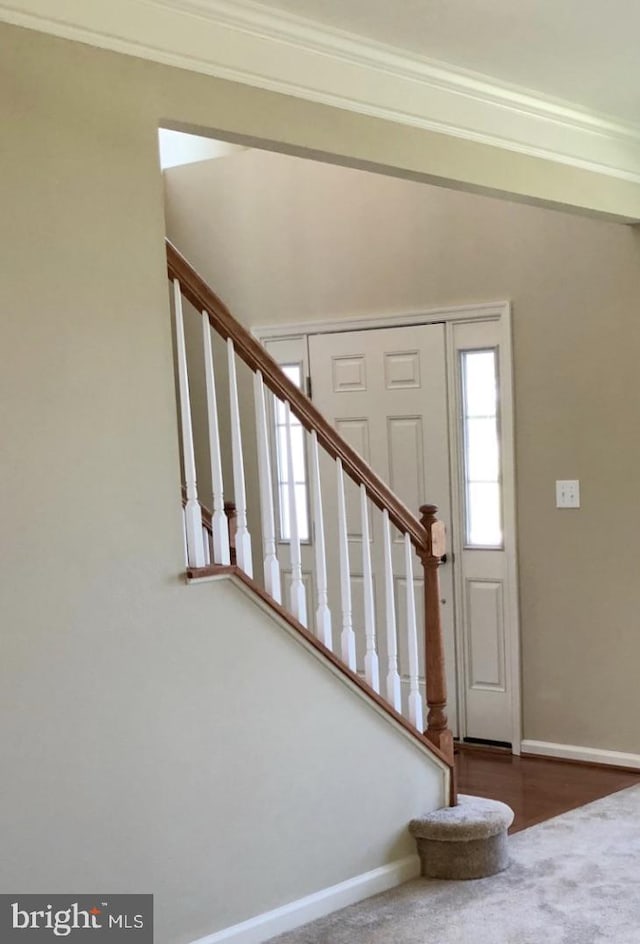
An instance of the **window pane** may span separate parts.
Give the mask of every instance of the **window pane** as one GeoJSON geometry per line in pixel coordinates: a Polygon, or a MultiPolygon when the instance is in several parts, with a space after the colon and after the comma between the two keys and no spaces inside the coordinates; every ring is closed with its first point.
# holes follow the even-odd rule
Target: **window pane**
{"type": "Polygon", "coordinates": [[[282,365],[282,369],[286,376],[299,388],[301,387],[301,364],[291,364],[289,365],[282,365]]]}
{"type": "Polygon", "coordinates": [[[466,546],[502,547],[501,486],[497,368],[497,355],[495,349],[461,352],[464,460],[465,492],[466,546]]]}
{"type": "Polygon", "coordinates": [[[288,488],[286,484],[281,484],[278,488],[278,501],[280,512],[280,532],[282,540],[290,540],[289,507],[288,488]]]}
{"type": "Polygon", "coordinates": [[[480,482],[497,482],[499,478],[499,451],[497,425],[497,417],[467,419],[467,476],[469,481],[480,482]]]}
{"type": "MultiPolygon", "coordinates": [[[[295,486],[296,509],[299,535],[300,541],[309,541],[309,525],[307,505],[307,485],[303,483],[295,486]]],[[[280,523],[281,539],[288,542],[291,537],[290,528],[289,505],[289,493],[287,483],[279,484],[278,492],[280,512],[280,523]]]]}
{"type": "Polygon", "coordinates": [[[467,488],[468,500],[468,544],[492,547],[502,547],[502,531],[500,523],[500,483],[469,483],[467,488]]]}
{"type": "MultiPolygon", "coordinates": [[[[304,433],[302,425],[291,426],[291,445],[292,449],[294,482],[305,483],[306,475],[304,433]]],[[[278,477],[278,481],[283,482],[288,482],[288,462],[287,431],[286,426],[277,426],[278,477]]]]}
{"type": "Polygon", "coordinates": [[[309,541],[309,525],[307,509],[307,487],[305,483],[295,485],[297,518],[299,535],[300,541],[309,541]]]}
{"type": "Polygon", "coordinates": [[[495,351],[480,351],[464,352],[464,359],[465,414],[469,417],[476,416],[495,416],[497,411],[497,400],[495,358],[495,351]]]}
{"type": "Polygon", "coordinates": [[[276,397],[274,395],[274,409],[275,421],[277,425],[283,425],[286,420],[284,403],[276,397]]]}
{"type": "Polygon", "coordinates": [[[286,426],[278,426],[276,429],[276,447],[277,453],[278,481],[282,483],[288,481],[288,458],[287,445],[286,426]]]}
{"type": "MultiPolygon", "coordinates": [[[[292,455],[296,511],[300,541],[308,541],[310,537],[310,527],[308,509],[308,495],[305,432],[299,421],[291,411],[290,418],[292,455]]],[[[280,529],[280,540],[289,541],[291,537],[290,526],[288,480],[288,458],[285,404],[274,398],[275,442],[277,481],[277,501],[279,509],[280,529]]],[[[302,366],[298,363],[281,365],[282,370],[297,387],[301,388],[303,376],[302,366]]]]}
{"type": "Polygon", "coordinates": [[[304,484],[306,480],[305,457],[304,432],[302,425],[298,424],[291,427],[291,444],[293,460],[293,473],[295,482],[304,484]]]}

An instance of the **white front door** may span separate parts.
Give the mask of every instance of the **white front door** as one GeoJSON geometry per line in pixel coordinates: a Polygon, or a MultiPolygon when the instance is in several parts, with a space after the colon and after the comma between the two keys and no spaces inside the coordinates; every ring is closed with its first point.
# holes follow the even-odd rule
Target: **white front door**
{"type": "MultiPolygon", "coordinates": [[[[314,403],[417,516],[420,504],[435,503],[447,528],[447,562],[440,567],[442,611],[447,663],[448,713],[452,731],[464,739],[510,743],[520,752],[519,657],[510,347],[508,310],[485,318],[454,317],[445,323],[339,331],[265,340],[269,351],[303,384],[303,375],[310,375],[314,403]]],[[[355,487],[347,480],[348,524],[352,582],[354,628],[358,629],[357,666],[362,672],[364,657],[360,506],[355,487]]],[[[328,462],[322,477],[328,547],[337,547],[335,469],[328,462]]],[[[380,516],[370,508],[371,545],[379,614],[383,612],[383,566],[380,516]]],[[[393,551],[399,626],[404,624],[404,563],[397,533],[393,551]]],[[[313,600],[311,545],[302,548],[304,578],[311,610],[313,600]]],[[[405,703],[408,689],[408,657],[406,640],[398,640],[405,703]]],[[[414,570],[419,621],[423,605],[420,566],[416,559],[414,570]]],[[[329,555],[330,583],[338,594],[337,554],[329,555]]],[[[285,536],[280,558],[287,570],[288,550],[285,536]]],[[[378,638],[382,671],[386,640],[378,638]]],[[[420,652],[421,683],[424,691],[424,657],[420,652]]],[[[340,613],[339,599],[334,599],[334,611],[340,613]]]]}
{"type": "MultiPolygon", "coordinates": [[[[439,516],[449,528],[451,519],[445,339],[444,324],[427,325],[315,335],[309,338],[309,365],[314,403],[352,447],[361,454],[417,517],[420,505],[428,502],[438,505],[439,516]]],[[[348,480],[346,493],[353,604],[358,670],[363,672],[365,647],[364,630],[360,499],[355,485],[348,480]]],[[[456,667],[452,572],[450,563],[440,567],[443,625],[447,660],[448,712],[451,729],[457,734],[456,667]]],[[[384,612],[382,518],[370,507],[371,547],[378,613],[384,612]]],[[[393,563],[399,626],[404,626],[405,575],[402,538],[393,529],[393,563]]],[[[323,475],[323,498],[328,512],[325,519],[329,547],[337,538],[335,516],[330,510],[336,507],[335,475],[323,475]]],[[[408,696],[408,651],[403,632],[399,637],[399,666],[405,703],[408,696]]],[[[420,565],[416,558],[414,571],[418,621],[423,619],[423,585],[420,565]]],[[[378,638],[382,675],[386,655],[384,638],[378,638]]],[[[420,652],[420,683],[424,694],[424,653],[420,652]]],[[[334,572],[328,584],[338,587],[337,562],[333,556],[334,572]]]]}

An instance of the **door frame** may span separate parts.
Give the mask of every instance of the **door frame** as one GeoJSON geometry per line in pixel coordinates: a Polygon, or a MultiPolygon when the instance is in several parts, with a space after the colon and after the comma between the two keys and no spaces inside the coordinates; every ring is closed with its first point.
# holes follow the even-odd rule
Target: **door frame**
{"type": "Polygon", "coordinates": [[[307,339],[311,335],[382,328],[425,325],[439,322],[445,324],[447,392],[449,428],[449,454],[452,518],[453,584],[454,588],[457,688],[457,711],[460,740],[465,738],[466,710],[466,669],[462,634],[463,592],[461,568],[454,565],[461,560],[464,529],[462,517],[463,513],[460,489],[462,460],[458,435],[451,434],[458,429],[457,360],[453,342],[454,324],[468,322],[497,322],[499,326],[500,348],[502,458],[504,535],[508,577],[504,602],[505,622],[510,630],[505,634],[506,656],[511,707],[512,751],[518,756],[521,751],[522,731],[521,652],[519,619],[514,432],[512,319],[510,301],[493,302],[442,307],[349,319],[338,319],[273,325],[255,326],[251,333],[263,344],[269,340],[292,338],[307,339]]]}

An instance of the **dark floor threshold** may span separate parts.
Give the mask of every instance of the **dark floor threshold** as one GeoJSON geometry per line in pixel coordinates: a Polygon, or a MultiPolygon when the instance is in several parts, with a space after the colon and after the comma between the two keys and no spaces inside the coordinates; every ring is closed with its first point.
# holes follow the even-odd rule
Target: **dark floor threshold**
{"type": "Polygon", "coordinates": [[[512,747],[508,742],[502,742],[479,739],[464,738],[466,739],[454,741],[454,754],[472,752],[513,756],[512,747]]]}

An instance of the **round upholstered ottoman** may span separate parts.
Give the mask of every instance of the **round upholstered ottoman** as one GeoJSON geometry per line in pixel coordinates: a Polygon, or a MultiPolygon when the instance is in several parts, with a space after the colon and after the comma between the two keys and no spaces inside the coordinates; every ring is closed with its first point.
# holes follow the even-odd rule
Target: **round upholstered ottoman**
{"type": "Polygon", "coordinates": [[[443,879],[474,879],[489,876],[504,870],[508,864],[507,831],[513,820],[513,811],[502,802],[475,797],[459,795],[457,807],[443,808],[411,821],[408,828],[416,840],[421,863],[421,873],[424,877],[443,879]]]}

